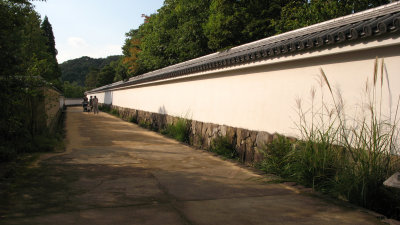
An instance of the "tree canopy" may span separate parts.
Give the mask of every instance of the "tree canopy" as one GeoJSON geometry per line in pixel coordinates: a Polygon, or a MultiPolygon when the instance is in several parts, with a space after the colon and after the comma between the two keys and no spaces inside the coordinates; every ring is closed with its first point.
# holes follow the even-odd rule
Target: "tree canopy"
{"type": "Polygon", "coordinates": [[[46,44],[48,48],[48,51],[55,59],[58,53],[55,47],[55,40],[51,24],[50,23],[47,16],[45,16],[43,21],[41,25],[41,28],[43,32],[43,34],[46,38],[46,44]]]}
{"type": "Polygon", "coordinates": [[[26,152],[36,148],[38,143],[36,140],[39,135],[46,136],[45,131],[46,129],[38,125],[46,117],[43,112],[39,110],[38,104],[43,98],[42,88],[49,84],[61,88],[62,86],[59,77],[57,62],[50,49],[55,46],[50,43],[46,32],[52,33],[51,26],[47,27],[45,31],[41,27],[42,22],[38,13],[34,10],[32,5],[27,0],[0,0],[0,47],[1,51],[0,58],[0,101],[2,105],[0,108],[0,161],[9,159],[9,156],[16,152],[26,152]]]}
{"type": "MultiPolygon", "coordinates": [[[[104,60],[85,57],[68,61],[61,64],[62,80],[84,86],[88,89],[105,85],[114,82],[122,80],[171,65],[243,44],[324,21],[388,3],[389,0],[274,0],[267,1],[262,0],[165,0],[163,5],[156,13],[149,15],[141,14],[145,21],[137,29],[133,29],[126,33],[126,39],[122,48],[123,54],[122,59],[115,55],[104,60]]],[[[46,17],[43,22],[42,27],[47,23],[46,17]]],[[[51,33],[47,35],[51,41],[51,33]]]]}
{"type": "MultiPolygon", "coordinates": [[[[211,53],[272,36],[278,34],[360,11],[388,3],[389,0],[274,0],[267,1],[263,0],[205,0],[201,1],[189,0],[165,0],[163,6],[154,14],[146,16],[143,24],[137,29],[133,29],[127,33],[121,63],[125,69],[127,77],[135,76],[150,71],[195,58],[211,53]]],[[[116,76],[114,81],[123,79],[122,77],[116,76]]]]}
{"type": "Polygon", "coordinates": [[[62,73],[61,79],[64,81],[67,81],[71,83],[76,82],[79,86],[84,86],[87,74],[93,69],[100,70],[107,65],[115,61],[120,60],[121,56],[110,56],[106,58],[99,58],[97,59],[85,56],[83,57],[67,61],[60,64],[61,73],[62,73]]]}
{"type": "Polygon", "coordinates": [[[282,8],[280,20],[275,21],[275,29],[277,33],[281,33],[296,29],[314,24],[328,20],[347,15],[364,10],[386,4],[390,2],[389,0],[348,0],[344,1],[334,0],[312,0],[310,1],[304,0],[300,1],[292,1],[284,7],[282,8]]]}

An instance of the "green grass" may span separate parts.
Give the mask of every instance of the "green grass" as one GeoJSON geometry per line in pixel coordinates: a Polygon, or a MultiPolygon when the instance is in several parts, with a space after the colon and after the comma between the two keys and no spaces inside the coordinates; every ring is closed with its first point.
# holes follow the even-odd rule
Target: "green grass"
{"type": "Polygon", "coordinates": [[[138,124],[138,122],[137,117],[132,116],[130,117],[129,117],[128,121],[132,123],[138,124]]]}
{"type": "Polygon", "coordinates": [[[263,148],[263,154],[264,156],[262,161],[258,163],[257,167],[262,170],[266,172],[266,173],[279,175],[287,179],[288,179],[295,173],[291,165],[291,161],[294,159],[291,154],[293,147],[291,142],[286,138],[284,136],[278,135],[276,139],[263,148]]]}
{"type": "Polygon", "coordinates": [[[210,148],[210,151],[213,152],[217,153],[217,154],[230,159],[234,159],[238,157],[238,155],[233,145],[229,142],[227,137],[221,136],[219,136],[212,140],[210,148]]]}
{"type": "Polygon", "coordinates": [[[151,129],[151,123],[147,121],[140,121],[138,124],[139,126],[147,129],[151,129]]]}
{"type": "Polygon", "coordinates": [[[111,105],[103,104],[99,106],[99,110],[113,115],[119,117],[120,117],[120,113],[118,109],[114,108],[111,105]]]}
{"type": "Polygon", "coordinates": [[[115,116],[120,117],[120,114],[118,109],[112,108],[114,109],[111,109],[110,113],[115,116]]]}
{"type": "Polygon", "coordinates": [[[102,104],[99,106],[99,110],[104,112],[109,113],[111,112],[111,105],[106,104],[102,104]]]}
{"type": "Polygon", "coordinates": [[[188,119],[180,118],[173,124],[169,124],[165,129],[161,130],[161,133],[177,140],[181,142],[189,143],[190,129],[190,122],[188,119]]]}
{"type": "MultiPolygon", "coordinates": [[[[328,87],[333,106],[327,105],[323,95],[318,105],[315,99],[315,90],[311,90],[311,109],[303,109],[301,101],[297,100],[299,120],[296,124],[302,135],[300,140],[292,142],[283,137],[277,138],[264,149],[265,158],[258,166],[263,170],[280,176],[285,180],[294,181],[335,197],[381,213],[389,217],[400,219],[400,191],[385,187],[382,183],[394,173],[400,170],[400,162],[399,157],[393,154],[399,154],[398,139],[399,131],[397,113],[399,106],[400,96],[393,117],[389,118],[382,116],[382,107],[381,102],[384,79],[383,69],[378,77],[378,60],[376,60],[372,83],[366,83],[366,102],[361,104],[368,107],[364,117],[360,116],[352,119],[346,114],[341,95],[335,95],[327,77],[321,68],[322,83],[328,87]]],[[[382,60],[381,69],[385,65],[382,60]]]]}

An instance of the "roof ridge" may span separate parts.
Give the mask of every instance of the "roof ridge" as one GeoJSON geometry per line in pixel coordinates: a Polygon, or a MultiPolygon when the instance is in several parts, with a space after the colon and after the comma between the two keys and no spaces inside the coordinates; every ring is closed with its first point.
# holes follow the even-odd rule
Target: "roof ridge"
{"type": "Polygon", "coordinates": [[[337,27],[366,20],[372,17],[377,17],[391,13],[395,12],[400,11],[400,1],[390,3],[382,6],[370,9],[356,13],[336,18],[326,21],[315,24],[305,27],[290,31],[280,34],[255,41],[238,46],[229,49],[232,50],[247,46],[255,45],[259,43],[262,43],[273,40],[275,42],[285,40],[292,34],[308,34],[310,33],[305,31],[319,32],[320,31],[337,27]],[[330,24],[334,24],[336,26],[325,26],[330,24]],[[318,29],[314,29],[317,27],[318,29]]]}
{"type": "Polygon", "coordinates": [[[146,82],[180,76],[191,73],[218,68],[249,61],[260,60],[261,58],[272,57],[279,54],[317,47],[323,46],[329,44],[339,43],[346,40],[351,40],[388,33],[396,32],[400,30],[400,1],[392,3],[360,12],[319,23],[252,42],[231,48],[231,49],[213,53],[156,70],[130,78],[129,81],[122,81],[100,87],[92,90],[94,91],[146,82]]]}

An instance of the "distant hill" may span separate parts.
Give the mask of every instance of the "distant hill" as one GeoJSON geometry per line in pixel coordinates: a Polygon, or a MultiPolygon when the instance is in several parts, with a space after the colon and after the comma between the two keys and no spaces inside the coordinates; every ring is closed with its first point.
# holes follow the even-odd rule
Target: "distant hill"
{"type": "Polygon", "coordinates": [[[79,85],[84,86],[85,78],[91,69],[99,69],[99,70],[113,61],[119,60],[122,56],[117,55],[115,56],[110,56],[106,58],[92,58],[85,56],[80,58],[69,60],[64,62],[59,65],[62,73],[61,78],[64,81],[75,82],[79,85]]]}

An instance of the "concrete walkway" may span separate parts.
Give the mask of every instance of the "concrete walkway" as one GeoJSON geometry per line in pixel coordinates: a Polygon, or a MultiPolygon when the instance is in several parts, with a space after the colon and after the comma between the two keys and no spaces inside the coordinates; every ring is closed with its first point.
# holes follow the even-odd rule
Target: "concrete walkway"
{"type": "Polygon", "coordinates": [[[103,224],[159,224],[163,225],[194,224],[328,224],[380,224],[375,216],[350,207],[340,206],[306,194],[289,185],[265,183],[266,177],[255,173],[237,164],[222,159],[202,150],[197,150],[104,113],[97,115],[83,113],[80,108],[69,108],[67,112],[67,144],[65,153],[43,156],[41,163],[27,175],[25,184],[17,189],[9,211],[1,217],[0,224],[88,224],[92,225],[103,224]]]}

